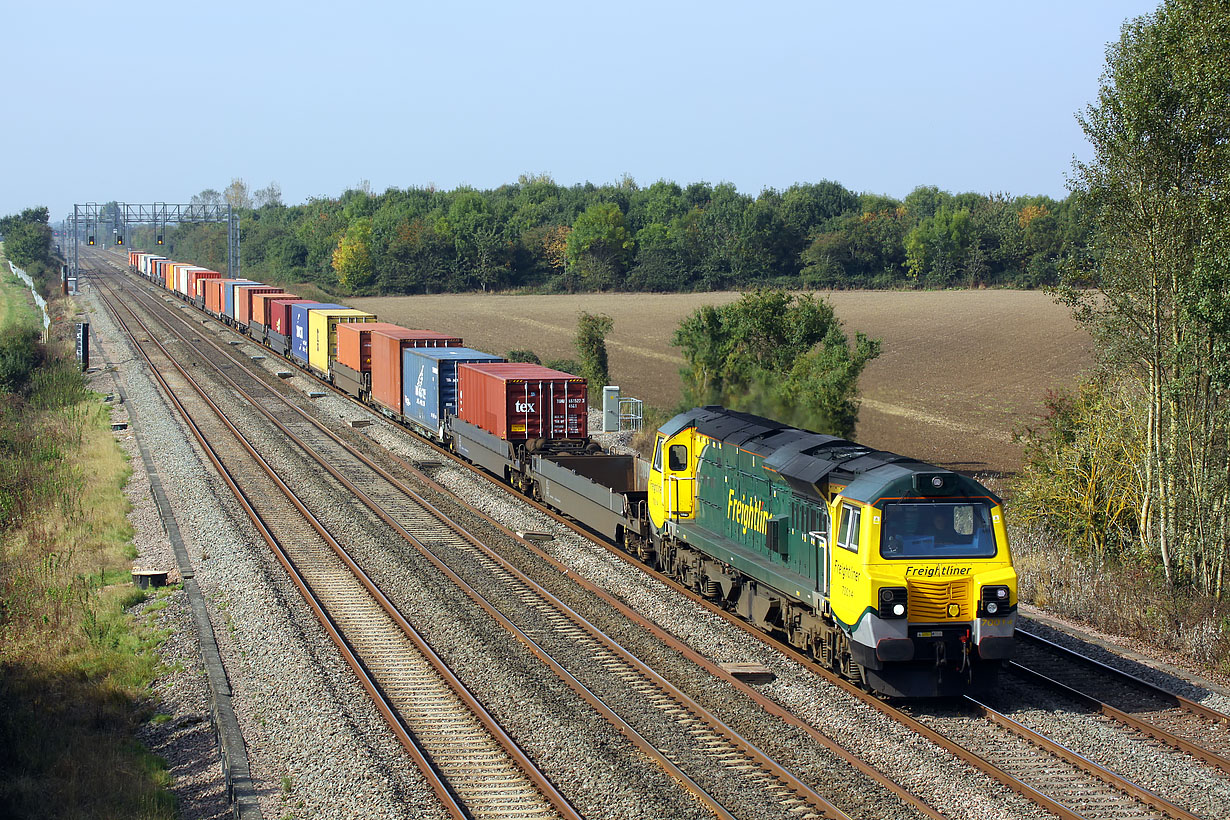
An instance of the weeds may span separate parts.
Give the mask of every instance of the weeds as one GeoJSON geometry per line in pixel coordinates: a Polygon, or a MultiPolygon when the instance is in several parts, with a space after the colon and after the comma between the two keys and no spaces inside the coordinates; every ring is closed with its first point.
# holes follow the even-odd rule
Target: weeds
{"type": "Polygon", "coordinates": [[[26,352],[9,336],[2,337],[6,392],[0,393],[0,816],[85,818],[90,817],[170,818],[175,810],[165,763],[132,740],[143,714],[140,706],[159,667],[154,649],[166,635],[134,620],[125,610],[146,600],[147,593],[130,587],[127,555],[132,534],[122,489],[130,471],[111,434],[106,408],[87,394],[81,372],[74,365],[29,336],[21,339],[41,349],[26,352]]]}
{"type": "Polygon", "coordinates": [[[1015,565],[1019,575],[1019,598],[1057,615],[1094,627],[1104,632],[1134,638],[1161,649],[1178,652],[1199,663],[1230,675],[1230,613],[1212,598],[1193,589],[1175,588],[1158,571],[1105,559],[1099,560],[1091,554],[1079,556],[1059,545],[1057,538],[1049,537],[1038,527],[1012,527],[1010,531],[1015,565]]]}

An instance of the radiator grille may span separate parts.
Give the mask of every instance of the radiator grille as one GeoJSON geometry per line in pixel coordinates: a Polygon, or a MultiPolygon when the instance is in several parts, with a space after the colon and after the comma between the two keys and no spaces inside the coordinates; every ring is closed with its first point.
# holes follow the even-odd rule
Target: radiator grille
{"type": "Polygon", "coordinates": [[[969,620],[972,616],[972,582],[968,579],[946,582],[908,582],[908,617],[911,622],[930,622],[960,620],[969,620]],[[956,604],[959,608],[959,613],[955,616],[949,616],[948,609],[950,604],[956,604]]]}

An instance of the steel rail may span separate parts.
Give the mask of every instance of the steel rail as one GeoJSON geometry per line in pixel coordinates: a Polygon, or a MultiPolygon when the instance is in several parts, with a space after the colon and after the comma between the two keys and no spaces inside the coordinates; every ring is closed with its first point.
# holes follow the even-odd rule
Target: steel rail
{"type": "MultiPolygon", "coordinates": [[[[275,397],[391,485],[424,507],[472,546],[488,555],[508,572],[608,648],[735,746],[743,750],[743,754],[791,788],[803,801],[822,814],[835,820],[847,820],[847,815],[672,684],[596,627],[484,545],[429,502],[348,444],[333,432],[275,391],[271,391],[275,397]]],[[[313,447],[288,428],[224,371],[218,370],[218,375],[248,399],[254,408],[263,415],[340,483],[362,500],[378,516],[418,550],[480,607],[514,635],[572,689],[605,717],[639,749],[654,758],[667,773],[685,783],[685,788],[719,817],[734,819],[732,815],[690,777],[614,712],[535,642],[395,520],[367,494],[316,453],[313,447]]],[[[211,341],[217,351],[239,365],[245,364],[211,341]]],[[[942,816],[922,804],[924,815],[937,818],[942,816]]],[[[897,786],[899,798],[909,794],[897,786]]],[[[648,627],[648,623],[637,615],[636,620],[648,627]]]]}
{"type": "Polygon", "coordinates": [[[1016,637],[1038,645],[1053,653],[1072,661],[1091,667],[1102,673],[1115,678],[1125,683],[1147,690],[1150,694],[1168,701],[1175,707],[1214,722],[1230,724],[1230,716],[1184,696],[1166,689],[1145,679],[1080,653],[1020,627],[1016,627],[1016,637]]]}
{"type": "Polygon", "coordinates": [[[1107,703],[1101,699],[1013,661],[1007,667],[1010,672],[1024,679],[1054,690],[1071,699],[1118,722],[1225,772],[1230,773],[1230,759],[1218,753],[1171,732],[1153,723],[1136,717],[1107,703]]]}
{"type": "MultiPolygon", "coordinates": [[[[428,751],[423,749],[362,661],[352,649],[334,620],[324,608],[285,550],[275,538],[173,391],[110,300],[104,295],[108,308],[130,336],[210,459],[303,595],[397,736],[420,768],[448,811],[459,819],[473,816],[453,787],[439,772],[428,751]]],[[[376,602],[393,620],[444,679],[450,688],[508,753],[558,813],[569,820],[582,820],[579,814],[434,652],[391,603],[260,455],[203,389],[169,354],[160,342],[154,342],[185,380],[196,390],[262,469],[343,561],[376,602]]],[[[132,312],[133,317],[146,332],[151,330],[132,312]]]]}

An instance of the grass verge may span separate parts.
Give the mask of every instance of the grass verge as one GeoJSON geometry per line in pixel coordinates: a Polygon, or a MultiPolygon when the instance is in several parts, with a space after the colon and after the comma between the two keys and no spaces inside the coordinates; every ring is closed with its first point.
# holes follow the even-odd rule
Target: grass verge
{"type": "Polygon", "coordinates": [[[96,396],[87,393],[76,365],[42,349],[29,352],[36,365],[22,382],[0,393],[0,816],[34,818],[174,818],[175,808],[164,764],[134,740],[135,729],[148,717],[146,699],[159,665],[154,649],[164,636],[125,612],[146,597],[128,582],[133,549],[124,487],[131,470],[110,429],[110,416],[96,396]]]}

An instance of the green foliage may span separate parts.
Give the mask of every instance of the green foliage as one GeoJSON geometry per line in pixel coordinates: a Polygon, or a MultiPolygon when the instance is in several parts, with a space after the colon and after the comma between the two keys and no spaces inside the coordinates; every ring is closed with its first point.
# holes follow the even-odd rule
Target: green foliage
{"type": "Polygon", "coordinates": [[[1151,560],[1150,555],[1134,556],[1139,550],[1139,511],[1147,491],[1137,467],[1145,452],[1144,419],[1139,395],[1135,395],[1129,386],[1087,381],[1074,393],[1049,394],[1045,401],[1046,412],[1039,425],[1024,432],[1025,456],[1023,468],[1014,487],[1012,510],[1015,522],[1024,526],[1037,526],[1059,538],[1067,547],[1099,564],[1106,561],[1151,560]]]}
{"type": "Polygon", "coordinates": [[[548,368],[575,375],[579,375],[582,369],[580,364],[576,361],[572,359],[549,359],[542,362],[543,366],[548,368]]]}
{"type": "Polygon", "coordinates": [[[0,392],[11,393],[25,393],[36,370],[45,360],[46,352],[40,340],[41,333],[34,328],[22,326],[11,326],[0,331],[0,392]]]}
{"type": "Polygon", "coordinates": [[[606,337],[613,327],[613,319],[605,314],[591,314],[582,310],[578,318],[575,343],[578,354],[579,374],[587,379],[591,403],[601,398],[602,387],[610,382],[608,355],[606,347],[606,337]]]}
{"type": "MultiPolygon", "coordinates": [[[[246,276],[286,285],[307,281],[332,291],[395,294],[507,289],[674,292],[740,288],[874,288],[1002,285],[1035,287],[1054,284],[1059,266],[1084,248],[1085,228],[1070,200],[949,193],[932,186],[918,188],[902,201],[885,196],[854,193],[836,182],[803,183],[750,196],[727,184],[656,182],[643,188],[627,177],[614,184],[561,186],[545,176],[523,176],[515,183],[490,190],[413,188],[374,194],[363,188],[293,206],[283,205],[278,191],[262,189],[250,197],[236,179],[225,194],[241,206],[241,269],[246,276]]],[[[134,228],[131,244],[225,271],[228,250],[224,225],[187,224],[168,232],[166,246],[155,246],[152,228],[134,228]]],[[[210,189],[192,199],[220,203],[224,194],[210,189]]]]}
{"type": "Polygon", "coordinates": [[[47,207],[28,208],[21,213],[0,218],[0,233],[4,238],[4,253],[13,263],[34,275],[33,271],[27,270],[37,265],[51,265],[53,260],[52,251],[52,230],[48,224],[49,214],[47,207]]]}
{"type": "Polygon", "coordinates": [[[625,223],[624,213],[615,202],[593,204],[577,218],[567,239],[567,254],[569,263],[577,268],[580,277],[594,289],[600,291],[609,288],[623,272],[635,246],[635,240],[625,223]]]}
{"type": "MultiPolygon", "coordinates": [[[[1067,268],[1063,295],[1094,334],[1100,359],[1117,383],[1136,383],[1139,401],[1135,411],[1145,421],[1144,446],[1133,463],[1144,489],[1139,512],[1139,550],[1161,564],[1167,580],[1223,595],[1230,530],[1230,266],[1230,199],[1224,192],[1230,169],[1230,63],[1224,57],[1230,37],[1230,6],[1210,0],[1168,0],[1155,13],[1126,23],[1120,40],[1107,49],[1107,66],[1097,100],[1080,120],[1093,149],[1093,160],[1074,165],[1075,204],[1089,232],[1088,253],[1067,268]]],[[[1021,218],[1022,242],[1034,256],[1059,242],[1074,227],[1033,212],[1021,218]]]]}
{"type": "Polygon", "coordinates": [[[344,291],[353,293],[363,288],[371,282],[374,274],[371,249],[372,225],[370,218],[361,218],[351,221],[332,256],[333,269],[337,276],[337,281],[344,291]]]}
{"type": "Polygon", "coordinates": [[[504,358],[511,362],[516,362],[537,364],[541,364],[541,360],[533,351],[529,350],[518,349],[509,351],[504,358]]]}
{"type": "Polygon", "coordinates": [[[802,427],[843,436],[852,436],[857,422],[857,380],[867,362],[879,355],[879,342],[858,334],[852,350],[831,305],[823,299],[771,290],[745,293],[737,303],[702,307],[683,321],[674,336],[673,344],[682,350],[688,365],[681,371],[686,406],[720,403],[735,409],[760,413],[802,427]]]}

